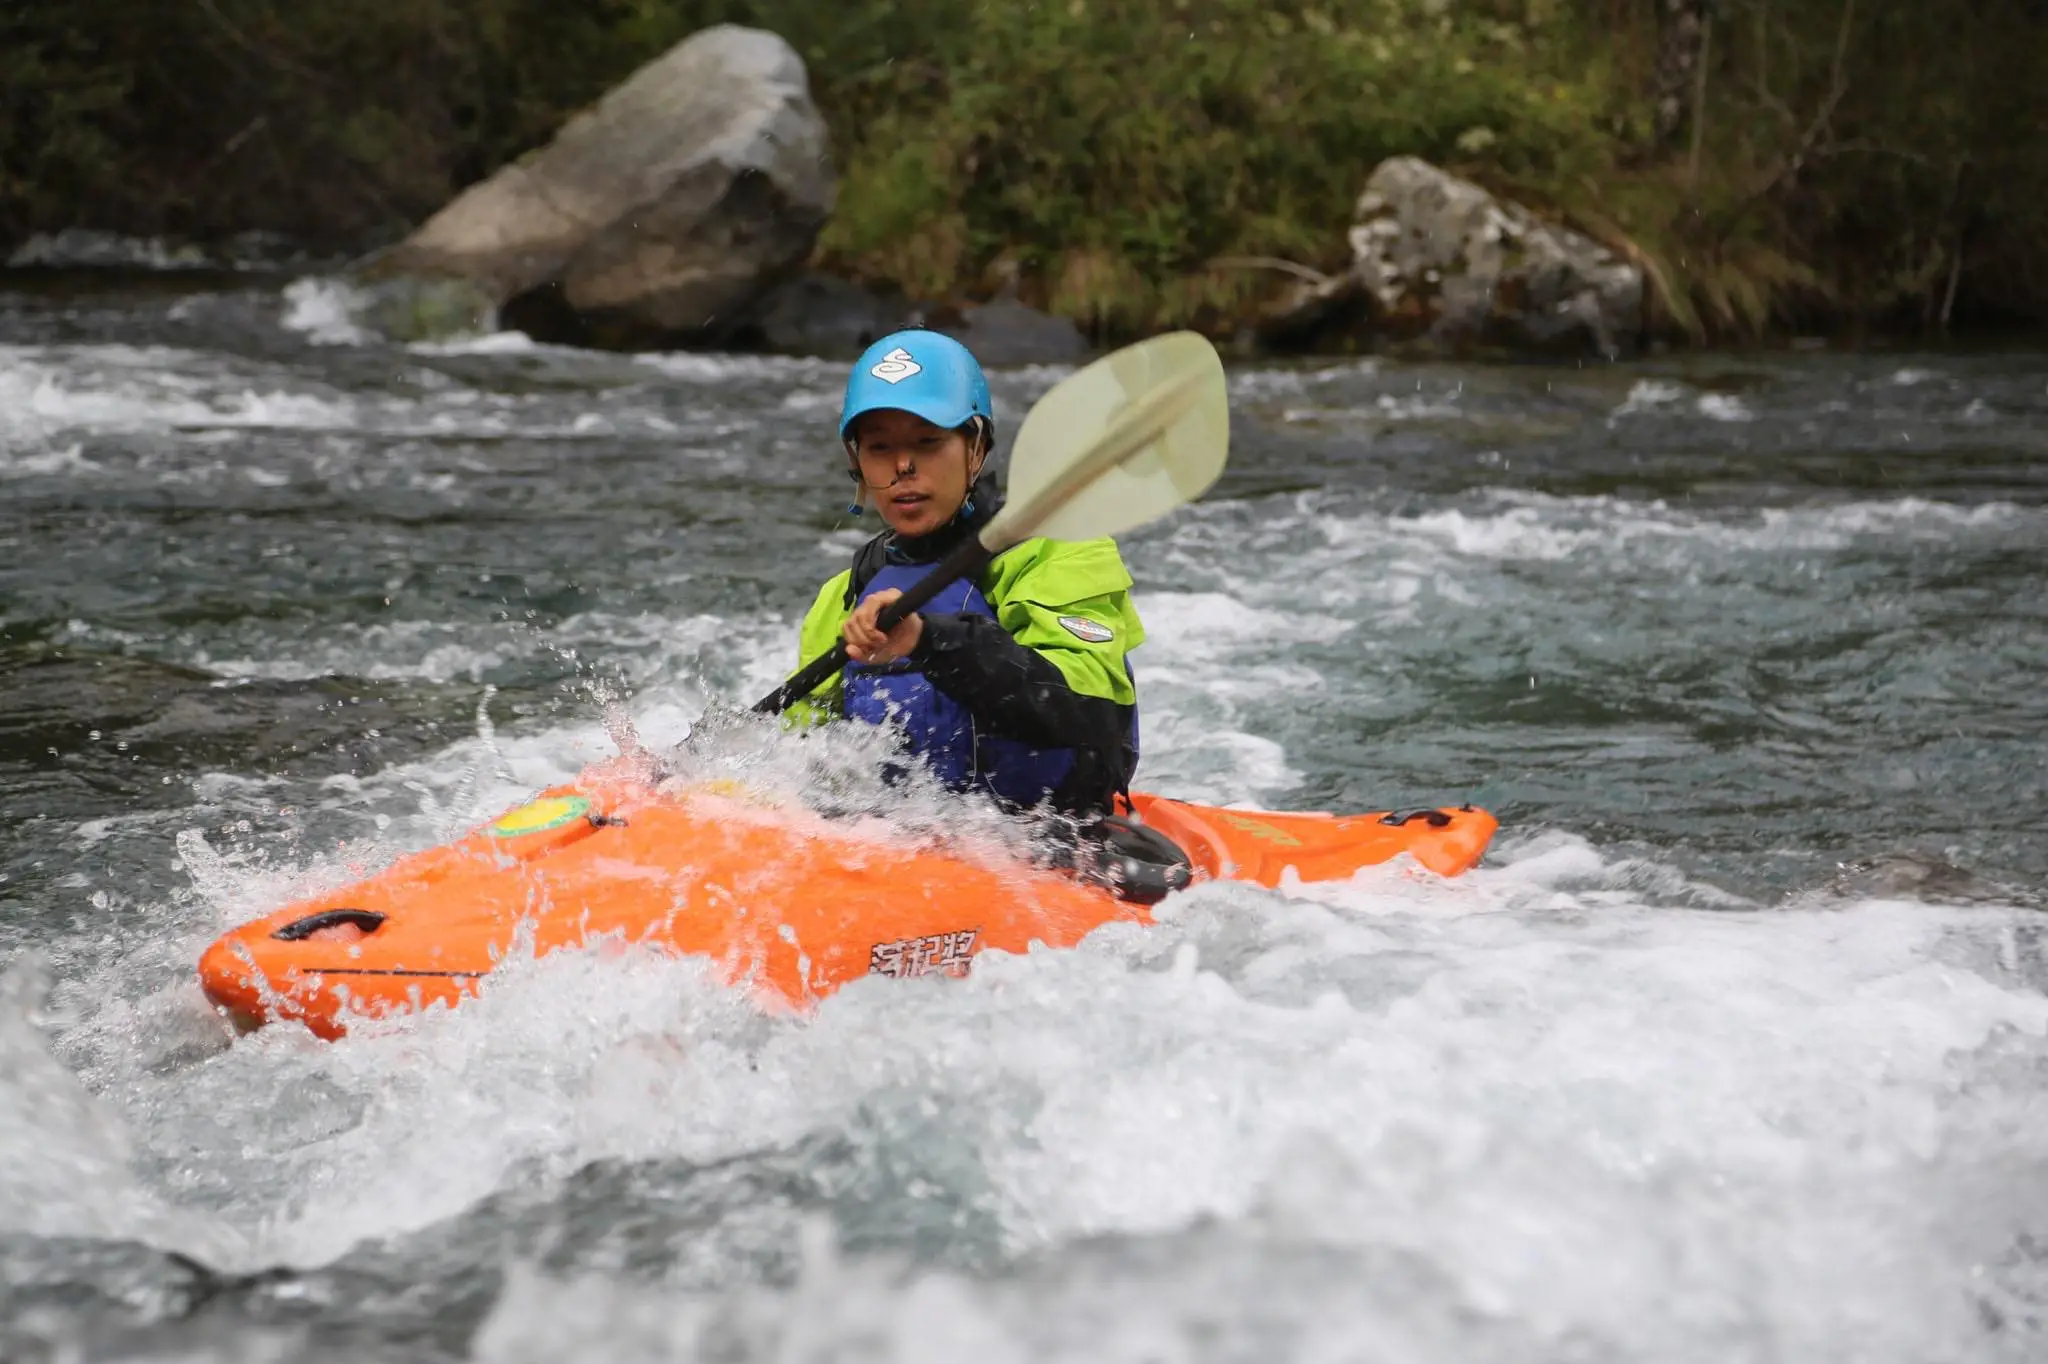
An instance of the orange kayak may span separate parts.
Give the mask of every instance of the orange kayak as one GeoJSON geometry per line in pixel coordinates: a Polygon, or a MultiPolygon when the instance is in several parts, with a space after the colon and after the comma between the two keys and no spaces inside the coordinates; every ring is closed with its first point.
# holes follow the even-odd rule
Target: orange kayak
{"type": "MultiPolygon", "coordinates": [[[[552,789],[454,842],[406,857],[357,884],[292,905],[226,934],[203,954],[198,971],[207,996],[242,1027],[290,1019],[329,1039],[343,1035],[350,1020],[461,1002],[511,952],[547,953],[610,938],[708,958],[728,984],[751,990],[765,1007],[802,1009],[860,976],[964,975],[981,950],[1024,952],[1034,943],[1066,948],[1107,922],[1150,922],[1149,909],[1060,871],[874,838],[818,814],[763,807],[707,787],[678,794],[600,780],[552,789]]],[[[1438,876],[1456,876],[1478,861],[1498,825],[1492,815],[1472,808],[1344,815],[1236,811],[1137,794],[1133,814],[1186,852],[1193,880],[1230,879],[1277,887],[1290,875],[1302,881],[1338,880],[1404,853],[1438,876]]]]}

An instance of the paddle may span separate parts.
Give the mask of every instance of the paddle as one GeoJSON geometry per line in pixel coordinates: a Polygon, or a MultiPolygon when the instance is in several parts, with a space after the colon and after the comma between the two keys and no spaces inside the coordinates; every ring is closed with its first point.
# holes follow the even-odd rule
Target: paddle
{"type": "MultiPolygon", "coordinates": [[[[1150,339],[1106,355],[1057,384],[1030,410],[1011,449],[1006,505],[975,538],[966,541],[878,615],[878,627],[888,632],[953,582],[977,574],[996,554],[1034,536],[1076,540],[1113,535],[1150,521],[1198,497],[1216,481],[1228,457],[1228,401],[1221,360],[1207,340],[1193,332],[1177,332],[1150,339]]],[[[843,667],[849,658],[843,642],[805,666],[752,708],[756,713],[778,713],[808,695],[843,667]]]]}

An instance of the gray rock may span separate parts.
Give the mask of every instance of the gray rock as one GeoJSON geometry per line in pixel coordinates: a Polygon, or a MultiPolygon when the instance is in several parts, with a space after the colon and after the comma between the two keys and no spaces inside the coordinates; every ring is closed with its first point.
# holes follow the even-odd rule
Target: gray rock
{"type": "Polygon", "coordinates": [[[912,324],[922,313],[904,298],[884,295],[830,276],[807,271],[771,289],[754,309],[739,331],[744,342],[782,353],[852,359],[874,341],[892,331],[912,324]]]}
{"type": "Polygon", "coordinates": [[[772,289],[738,329],[738,341],[788,353],[850,359],[886,333],[908,327],[929,327],[964,342],[987,367],[1078,363],[1092,352],[1086,337],[1073,322],[1041,312],[1007,296],[985,303],[955,307],[922,303],[875,291],[829,276],[806,272],[772,289]]]}
{"type": "Polygon", "coordinates": [[[1422,340],[1444,349],[1499,348],[1522,351],[1594,353],[1612,358],[1640,347],[1643,327],[1642,271],[1583,234],[1540,220],[1520,205],[1502,200],[1415,157],[1386,160],[1370,175],[1349,233],[1353,264],[1339,275],[1303,283],[1261,329],[1274,338],[1308,335],[1357,318],[1377,337],[1398,341],[1422,340]]]}
{"type": "Polygon", "coordinates": [[[1839,864],[1824,886],[1827,894],[1842,899],[1907,899],[1946,904],[2015,903],[2014,888],[1990,881],[1937,855],[1909,851],[1883,854],[1839,864]]]}
{"type": "Polygon", "coordinates": [[[1088,357],[1091,348],[1085,336],[1071,320],[1052,316],[1010,298],[999,298],[983,305],[969,305],[961,309],[959,324],[938,327],[965,343],[984,366],[1076,363],[1088,357]]]}
{"type": "Polygon", "coordinates": [[[715,341],[730,333],[750,303],[805,258],[832,205],[835,191],[825,126],[811,99],[803,63],[786,41],[765,31],[725,25],[700,31],[640,70],[566,125],[549,145],[470,188],[368,268],[372,278],[417,276],[464,279],[501,307],[532,293],[545,293],[594,333],[616,340],[715,341]]]}
{"type": "Polygon", "coordinates": [[[389,339],[403,343],[437,341],[495,330],[498,313],[493,299],[484,287],[463,277],[407,276],[384,279],[361,290],[351,301],[350,320],[389,339]]]}

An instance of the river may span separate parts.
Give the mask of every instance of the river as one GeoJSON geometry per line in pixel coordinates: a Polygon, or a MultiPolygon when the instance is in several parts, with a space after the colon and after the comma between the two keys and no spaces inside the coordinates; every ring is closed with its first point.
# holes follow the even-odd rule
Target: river
{"type": "MultiPolygon", "coordinates": [[[[192,964],[212,937],[292,896],[438,840],[609,753],[607,718],[673,744],[713,702],[752,699],[794,665],[794,620],[854,545],[832,433],[842,366],[772,357],[576,353],[503,335],[403,348],[361,334],[332,283],[225,284],[166,278],[0,291],[0,1349],[6,1360],[1549,1361],[2040,1360],[2048,1343],[2048,356],[2025,353],[1699,355],[1584,368],[1323,360],[1232,365],[1233,466],[1205,502],[1124,539],[1144,621],[1145,789],[1276,809],[1477,802],[1503,821],[1485,864],[1449,883],[1401,865],[1289,894],[1210,884],[1072,951],[984,961],[969,981],[860,982],[802,1020],[763,1018],[676,960],[571,954],[521,966],[473,1005],[327,1045],[286,1027],[234,1039],[199,995],[192,964]]],[[[999,417],[1013,426],[1057,370],[996,373],[999,417]]]]}

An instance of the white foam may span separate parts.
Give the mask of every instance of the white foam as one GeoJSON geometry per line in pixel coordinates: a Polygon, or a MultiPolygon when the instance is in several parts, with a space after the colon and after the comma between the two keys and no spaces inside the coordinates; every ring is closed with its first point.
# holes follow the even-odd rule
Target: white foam
{"type": "Polygon", "coordinates": [[[1399,422],[1442,420],[1466,416],[1465,411],[1450,397],[1434,397],[1419,392],[1407,394],[1377,394],[1362,406],[1324,406],[1287,408],[1280,414],[1282,420],[1291,423],[1312,423],[1360,417],[1399,422]]]}
{"type": "Polygon", "coordinates": [[[205,411],[190,395],[193,386],[174,373],[153,379],[148,374],[151,366],[127,348],[91,348],[104,353],[93,357],[123,376],[104,388],[74,387],[68,376],[84,368],[75,352],[0,345],[0,440],[11,447],[49,440],[68,430],[156,425],[172,419],[205,411]]]}
{"type": "Polygon", "coordinates": [[[91,229],[67,228],[53,234],[36,233],[14,250],[5,263],[9,269],[37,268],[88,269],[114,268],[167,271],[215,268],[218,264],[196,245],[174,242],[164,238],[131,236],[91,229]]]}
{"type": "Polygon", "coordinates": [[[784,412],[800,414],[836,414],[840,406],[840,395],[826,389],[795,389],[783,395],[780,405],[784,412]]]}
{"type": "MultiPolygon", "coordinates": [[[[1215,885],[1169,900],[1156,927],[1108,929],[1073,952],[987,957],[967,982],[861,982],[806,1020],[762,1017],[691,964],[602,949],[513,965],[472,1006],[377,1027],[330,1047],[283,1027],[231,1042],[199,1003],[189,963],[221,927],[439,838],[607,755],[610,735],[593,717],[544,730],[478,734],[421,760],[292,791],[273,779],[204,778],[202,801],[300,800],[378,830],[360,842],[266,858],[216,830],[177,842],[195,892],[123,908],[137,955],[69,990],[64,1024],[0,1034],[0,1227],[171,1243],[232,1269],[329,1262],[361,1242],[440,1224],[504,1189],[546,1190],[598,1159],[744,1168],[816,1145],[845,1144],[885,1219],[986,1224],[992,1271],[974,1276],[839,1257],[814,1242],[790,1286],[730,1288],[770,1251],[804,1235],[801,1212],[771,1198],[698,1220],[663,1284],[515,1276],[475,1346],[484,1360],[683,1358],[720,1349],[809,1359],[869,1344],[883,1358],[1110,1359],[1247,1358],[1982,1358],[1979,1302],[1996,1304],[1998,1268],[2045,1218],[2035,1078],[2048,1022],[2027,914],[1882,902],[1768,913],[1658,862],[1619,857],[1558,832],[1506,838],[1488,867],[1446,883],[1404,862],[1284,893],[1215,885]],[[130,1167],[134,1149],[204,1190],[211,1213],[168,1217],[130,1167]]],[[[1162,586],[1144,587],[1147,784],[1220,802],[1280,793],[1301,779],[1272,721],[1331,687],[1370,693],[1374,670],[1325,671],[1322,646],[1485,588],[1500,627],[1499,582],[1544,592],[1548,563],[1650,558],[1653,589],[1897,536],[2039,538],[2040,509],[1905,500],[1711,512],[1657,502],[1508,493],[1416,514],[1339,492],[1195,508],[1133,562],[1162,586]]],[[[529,648],[599,652],[634,684],[633,721],[657,746],[685,733],[709,700],[765,690],[792,661],[789,623],[589,612],[548,639],[408,621],[212,666],[252,676],[366,675],[477,680],[529,648]]],[[[873,758],[852,739],[734,748],[720,760],[801,794],[823,766],[873,758]]],[[[458,424],[488,404],[463,392],[435,414],[458,424]]]]}
{"type": "Polygon", "coordinates": [[[1490,515],[1473,515],[1457,510],[1428,513],[1413,519],[1412,530],[1443,541],[1457,554],[1482,558],[1562,560],[1598,542],[1602,533],[1598,528],[1572,529],[1555,525],[1536,507],[1517,507],[1490,515]]]}
{"type": "Polygon", "coordinates": [[[212,364],[191,352],[111,346],[33,348],[0,346],[0,447],[49,443],[75,431],[283,428],[322,430],[351,430],[359,417],[354,405],[345,399],[279,389],[229,388],[216,375],[202,372],[212,364]]]}
{"type": "Polygon", "coordinates": [[[361,345],[372,339],[372,333],[357,323],[356,316],[366,300],[362,290],[337,277],[318,276],[298,278],[285,287],[282,294],[285,307],[279,323],[285,329],[301,333],[316,345],[361,345]]]}
{"type": "MultiPolygon", "coordinates": [[[[728,1162],[835,1133],[996,1227],[1002,1251],[1040,1269],[953,1287],[1028,1358],[1052,1357],[1033,1320],[1150,1321],[1160,1340],[1199,1334],[1223,1263],[1253,1276],[1230,1320],[1288,1280],[1258,1277],[1306,1248],[1337,1271],[1287,1314],[1301,1331],[1338,1314],[1345,1335],[1441,1329],[1440,1358],[1488,1323],[1538,1341],[1570,1334],[1612,1342],[1622,1358],[1688,1358],[1686,1341],[1759,1326],[1803,1358],[1848,1334],[1912,1357],[1969,1355],[1969,1272],[2044,1209],[2042,1195],[2015,1185],[2001,1207],[1976,1201],[1989,1171],[2029,1156],[2028,1093],[2001,1085],[1999,1065],[2048,1037],[2048,1004],[2021,979],[1959,967],[1949,944],[1997,933],[2019,913],[1871,903],[1832,911],[1727,914],[1648,911],[1628,899],[1625,868],[1556,842],[1454,884],[1397,869],[1310,900],[1216,885],[1170,900],[1159,926],[1105,929],[1075,951],[985,956],[967,982],[861,982],[827,1001],[810,1022],[762,1019],[685,964],[634,953],[562,954],[506,972],[472,1005],[384,1026],[326,1048],[278,1028],[244,1039],[199,1071],[108,1073],[106,1103],[239,1173],[216,1239],[248,1243],[231,1264],[324,1263],[361,1241],[440,1223],[508,1184],[558,1179],[596,1159],[728,1162]],[[1387,1258],[1427,1270],[1430,1293],[1359,1294],[1387,1258]]],[[[624,1290],[588,1321],[571,1310],[579,1293],[526,1281],[502,1300],[479,1355],[618,1359],[648,1320],[689,1324],[737,1305],[732,1291],[624,1290]],[[584,1333],[555,1340],[542,1326],[564,1313],[584,1333]]],[[[909,1280],[811,1266],[797,1291],[826,1323],[869,1305],[893,1321],[920,1301],[909,1280]]],[[[714,1263],[726,1238],[799,1234],[796,1211],[763,1208],[698,1231],[714,1263]]],[[[797,1311],[767,1291],[766,1341],[797,1311]]]]}
{"type": "MultiPolygon", "coordinates": [[[[43,962],[32,954],[18,957],[0,971],[0,1127],[0,1232],[39,1237],[138,1240],[216,1259],[240,1254],[246,1247],[238,1233],[179,1208],[134,1172],[137,1145],[120,1105],[96,1093],[51,1052],[47,1029],[60,1021],[52,1007],[52,978],[43,962]]],[[[97,1027],[116,1014],[134,1014],[127,1002],[115,997],[92,1020],[97,1027]]]]}
{"type": "Polygon", "coordinates": [[[202,415],[186,418],[178,424],[195,427],[254,428],[309,430],[351,430],[358,421],[353,403],[301,393],[274,391],[260,393],[246,390],[214,401],[202,415]]]}
{"type": "Polygon", "coordinates": [[[1683,401],[1689,391],[1685,386],[1671,381],[1645,379],[1636,381],[1623,401],[1610,415],[1610,421],[1616,418],[1644,413],[1666,411],[1683,401]]]}
{"type": "Polygon", "coordinates": [[[1396,420],[1437,419],[1462,416],[1463,412],[1456,402],[1444,397],[1432,397],[1419,393],[1398,396],[1387,394],[1378,395],[1374,406],[1379,415],[1396,420]]]}
{"type": "Polygon", "coordinates": [[[1349,620],[1305,610],[1274,611],[1255,606],[1224,592],[1144,591],[1141,604],[1148,637],[1147,656],[1169,655],[1180,660],[1209,662],[1225,654],[1235,654],[1255,649],[1263,653],[1275,652],[1274,645],[1332,641],[1354,628],[1349,620]]]}
{"type": "MultiPolygon", "coordinates": [[[[1024,1271],[971,1280],[815,1259],[791,1290],[733,1290],[692,1272],[800,1234],[798,1210],[753,1206],[701,1226],[673,1287],[606,1289],[517,1278],[478,1342],[480,1358],[609,1358],[692,1353],[707,1319],[740,1320],[760,1349],[781,1348],[796,1317],[827,1334],[950,1302],[976,1346],[1025,1358],[1108,1358],[1168,1355],[1288,1292],[1287,1328],[1341,1353],[1363,1340],[1422,1340],[1427,1357],[1467,1357],[1498,1334],[1523,1358],[1560,1339],[1607,1342],[1616,1358],[1728,1357],[1749,1330],[1804,1358],[1850,1338],[1871,1358],[1969,1356],[1971,1266],[1992,1262],[2044,1206],[2023,1179],[2003,1203],[1983,1201],[1997,1173],[2037,1170],[2027,1081],[2007,1078],[2048,1036],[2018,911],[1870,903],[1831,910],[1688,912],[1648,904],[1746,905],[1680,874],[1554,833],[1504,841],[1491,865],[1447,883],[1402,862],[1287,894],[1213,884],[1167,902],[1159,926],[1105,929],[1075,951],[985,957],[967,982],[859,982],[806,1021],[764,1018],[689,963],[603,949],[514,965],[471,1006],[371,1028],[333,1047],[273,1028],[190,1065],[168,1060],[208,1026],[188,976],[137,1001],[111,979],[79,982],[66,1047],[94,1058],[95,1139],[165,1151],[214,1193],[212,1221],[170,1223],[115,1196],[82,1210],[37,1175],[11,1215],[22,1224],[205,1245],[226,1268],[327,1263],[360,1242],[441,1224],[511,1184],[546,1186],[599,1159],[744,1163],[824,1137],[870,1153],[865,1169],[911,1171],[1024,1271]],[[1074,1323],[1077,1355],[1046,1334],[1049,1321],[1074,1323]]],[[[1258,717],[1324,683],[1301,654],[1413,601],[1358,565],[1423,582],[1466,560],[1628,552],[1628,536],[1718,555],[1930,525],[2001,532],[2031,511],[1886,502],[1714,517],[1652,504],[1521,495],[1415,518],[1305,494],[1258,510],[1258,552],[1294,565],[1284,577],[1217,565],[1211,536],[1244,538],[1246,507],[1214,509],[1175,528],[1159,559],[1191,558],[1174,591],[1146,593],[1147,769],[1180,792],[1227,801],[1299,780],[1258,717]]],[[[150,952],[186,963],[224,924],[437,839],[607,754],[610,738],[596,719],[543,732],[478,735],[419,762],[322,783],[317,800],[384,823],[368,842],[270,861],[217,836],[179,842],[199,894],[152,910],[150,952]]],[[[564,627],[638,669],[634,716],[653,743],[686,730],[707,699],[773,683],[789,660],[788,623],[591,614],[564,627]]],[[[714,760],[782,791],[873,760],[844,732],[815,742],[746,738],[714,760]]],[[[461,671],[448,631],[398,628],[342,645],[364,663],[461,671]]],[[[26,1139],[62,1147],[76,1123],[36,1117],[26,1139]]]]}
{"type": "Polygon", "coordinates": [[[1713,421],[1742,423],[1755,420],[1754,414],[1740,397],[1728,394],[1709,393],[1701,396],[1696,404],[1697,412],[1713,421]]]}
{"type": "Polygon", "coordinates": [[[366,626],[352,636],[330,636],[315,642],[319,650],[293,657],[219,657],[202,648],[194,651],[189,662],[225,678],[297,680],[334,676],[353,676],[374,679],[418,678],[437,681],[482,680],[484,674],[504,664],[512,653],[509,647],[485,647],[447,639],[444,628],[428,621],[366,626]],[[380,643],[392,646],[388,651],[378,652],[380,643]]]}
{"type": "Polygon", "coordinates": [[[1381,375],[1382,367],[1377,360],[1367,358],[1354,361],[1283,367],[1239,367],[1230,369],[1225,373],[1232,402],[1257,402],[1268,399],[1306,394],[1326,385],[1375,379],[1381,375]]]}
{"type": "MultiPolygon", "coordinates": [[[[1926,535],[1939,538],[1961,531],[2003,531],[2041,520],[2041,512],[2005,501],[1962,505],[1913,497],[1708,514],[1672,506],[1661,500],[1641,501],[1608,496],[1570,497],[1500,491],[1472,499],[1471,505],[1408,515],[1326,509],[1326,498],[1313,494],[1298,503],[1292,527],[1324,543],[1295,549],[1311,559],[1292,563],[1287,584],[1313,583],[1329,604],[1371,593],[1384,598],[1401,592],[1401,551],[1434,548],[1474,560],[1560,561],[1585,556],[1608,558],[1646,553],[1703,557],[1805,549],[1837,549],[1866,536],[1926,535]]],[[[1207,537],[1195,526],[1186,526],[1168,543],[1171,551],[1205,556],[1207,537]]]]}
{"type": "MultiPolygon", "coordinates": [[[[333,676],[375,679],[420,679],[440,682],[483,681],[497,669],[542,655],[574,664],[579,657],[603,657],[606,671],[641,689],[648,701],[668,700],[674,687],[703,703],[705,684],[766,688],[793,664],[793,625],[774,616],[735,620],[715,615],[668,616],[652,613],[591,612],[567,617],[544,633],[525,623],[461,624],[415,619],[371,624],[301,641],[291,651],[258,656],[197,647],[177,659],[225,677],[294,680],[333,676]]],[[[74,623],[78,632],[106,635],[103,629],[74,623]]]]}
{"type": "Polygon", "coordinates": [[[2040,518],[2039,510],[2007,502],[1961,504],[1911,497],[1881,501],[1848,503],[1826,508],[1762,510],[1758,518],[1765,535],[1781,532],[1794,543],[1833,548],[1861,537],[1910,535],[1919,538],[1946,539],[1959,532],[1990,531],[2022,527],[2040,518]]]}
{"type": "Polygon", "coordinates": [[[1648,415],[1683,415],[1681,410],[1690,395],[1692,411],[1712,421],[1728,423],[1745,423],[1755,420],[1755,415],[1744,400],[1737,395],[1711,392],[1699,393],[1682,384],[1670,381],[1645,379],[1636,381],[1622,403],[1611,412],[1608,420],[1610,425],[1624,417],[1648,415]]]}
{"type": "Polygon", "coordinates": [[[15,453],[0,447],[0,476],[88,475],[103,472],[104,466],[84,456],[82,444],[75,442],[33,453],[15,453]]]}
{"type": "Polygon", "coordinates": [[[785,381],[811,379],[831,385],[843,385],[845,366],[839,363],[811,358],[695,352],[640,353],[632,357],[635,363],[672,379],[713,385],[744,380],[774,380],[785,381]]]}
{"type": "Polygon", "coordinates": [[[474,336],[430,342],[413,342],[407,348],[415,353],[442,356],[479,355],[526,355],[545,351],[571,353],[572,348],[543,346],[525,333],[517,331],[497,331],[474,336]]]}
{"type": "Polygon", "coordinates": [[[422,396],[368,398],[311,385],[288,366],[171,349],[101,346],[0,347],[0,476],[133,477],[157,483],[185,485],[238,481],[279,488],[310,476],[353,488],[393,484],[447,496],[459,496],[459,474],[446,468],[421,467],[415,453],[394,447],[409,438],[518,436],[530,440],[656,440],[679,456],[728,461],[733,435],[755,431],[755,422],[707,413],[680,424],[665,414],[658,399],[639,404],[613,400],[602,412],[580,411],[549,394],[483,392],[430,369],[418,372],[422,396]],[[371,449],[342,441],[278,448],[248,444],[246,432],[266,430],[330,433],[340,438],[372,433],[379,439],[371,449]],[[86,436],[141,433],[169,437],[109,462],[86,436]],[[221,446],[219,458],[201,453],[221,446]]]}

